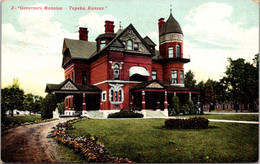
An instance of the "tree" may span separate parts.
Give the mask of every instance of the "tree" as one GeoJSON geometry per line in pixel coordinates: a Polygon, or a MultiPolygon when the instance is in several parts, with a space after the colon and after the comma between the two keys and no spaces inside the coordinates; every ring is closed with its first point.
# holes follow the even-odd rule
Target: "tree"
{"type": "Polygon", "coordinates": [[[1,90],[1,107],[2,115],[5,115],[6,111],[10,110],[11,114],[12,117],[13,115],[13,110],[15,109],[19,110],[23,110],[24,92],[20,87],[19,81],[18,79],[14,79],[13,82],[14,83],[6,88],[2,89],[1,90]]]}
{"type": "Polygon", "coordinates": [[[26,110],[30,112],[30,115],[33,110],[34,106],[34,95],[30,93],[28,94],[26,94],[25,97],[23,104],[24,110],[26,110]]]}
{"type": "Polygon", "coordinates": [[[212,103],[216,103],[216,94],[214,90],[215,85],[216,87],[216,82],[210,79],[209,78],[205,84],[205,101],[210,104],[212,103]]]}
{"type": "Polygon", "coordinates": [[[31,94],[31,93],[25,95],[24,104],[23,102],[24,106],[24,110],[28,110],[30,113],[31,115],[31,112],[37,113],[36,112],[40,111],[40,104],[43,98],[40,96],[31,94]]]}
{"type": "Polygon", "coordinates": [[[255,62],[252,64],[248,62],[245,62],[245,59],[240,58],[233,61],[230,57],[228,60],[229,62],[229,66],[227,67],[225,81],[226,86],[228,89],[230,93],[232,101],[236,103],[240,103],[245,104],[245,108],[246,110],[249,103],[251,111],[255,109],[255,103],[258,99],[258,90],[259,86],[258,81],[258,71],[259,67],[258,64],[259,58],[259,54],[257,54],[253,60],[255,62]]]}
{"type": "Polygon", "coordinates": [[[42,119],[46,119],[51,118],[53,117],[53,113],[52,112],[56,109],[57,105],[57,100],[55,95],[50,93],[49,92],[43,100],[42,99],[41,106],[41,113],[42,119]]]}
{"type": "Polygon", "coordinates": [[[171,107],[169,111],[169,115],[171,116],[172,115],[178,115],[179,113],[179,98],[175,95],[174,95],[171,100],[171,107]]]}
{"type": "Polygon", "coordinates": [[[194,74],[190,69],[185,75],[185,80],[184,81],[185,87],[192,89],[195,89],[196,87],[196,80],[194,78],[194,74]]]}
{"type": "Polygon", "coordinates": [[[203,81],[202,81],[198,83],[196,87],[196,88],[200,93],[200,102],[203,104],[205,104],[205,85],[203,81]]]}

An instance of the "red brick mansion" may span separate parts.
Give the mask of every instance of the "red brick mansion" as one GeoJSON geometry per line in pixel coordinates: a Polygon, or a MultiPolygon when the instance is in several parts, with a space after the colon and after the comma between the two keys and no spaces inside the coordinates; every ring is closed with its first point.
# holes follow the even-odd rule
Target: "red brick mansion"
{"type": "Polygon", "coordinates": [[[105,33],[99,35],[94,42],[88,40],[88,29],[79,27],[79,40],[68,39],[64,39],[62,51],[63,56],[62,63],[62,68],[64,68],[65,81],[59,84],[47,84],[46,91],[64,99],[65,103],[65,115],[73,115],[77,112],[81,112],[83,116],[87,116],[90,111],[100,111],[105,117],[109,114],[124,109],[133,108],[138,109],[144,113],[147,111],[161,111],[165,116],[168,115],[168,107],[174,94],[179,97],[181,102],[187,96],[190,100],[193,95],[197,95],[196,91],[189,89],[184,86],[184,64],[191,60],[183,57],[183,33],[179,24],[171,14],[165,23],[162,17],[158,20],[159,40],[159,51],[155,49],[156,44],[147,36],[143,38],[138,32],[132,24],[115,32],[113,21],[105,21],[105,33]]]}

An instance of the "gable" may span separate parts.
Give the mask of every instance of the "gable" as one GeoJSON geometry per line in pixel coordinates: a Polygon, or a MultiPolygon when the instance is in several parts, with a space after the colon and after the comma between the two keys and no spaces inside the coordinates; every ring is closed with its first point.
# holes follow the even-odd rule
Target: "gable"
{"type": "Polygon", "coordinates": [[[156,82],[154,82],[152,83],[145,87],[148,88],[165,88],[163,86],[156,82]]]}
{"type": "Polygon", "coordinates": [[[71,56],[69,50],[70,49],[65,49],[64,54],[63,52],[62,66],[71,60],[71,56]]]}
{"type": "Polygon", "coordinates": [[[110,50],[120,51],[124,51],[125,46],[123,44],[119,39],[115,39],[117,40],[113,41],[110,47],[110,50]]]}
{"type": "Polygon", "coordinates": [[[130,27],[126,29],[119,38],[120,40],[125,42],[126,44],[128,40],[132,40],[134,44],[135,43],[138,43],[139,47],[139,51],[142,52],[149,53],[149,51],[145,46],[142,41],[142,38],[138,36],[138,34],[134,31],[132,27],[130,27]]]}
{"type": "Polygon", "coordinates": [[[74,84],[73,85],[71,81],[68,81],[66,84],[61,87],[61,90],[78,90],[76,86],[74,84]]]}

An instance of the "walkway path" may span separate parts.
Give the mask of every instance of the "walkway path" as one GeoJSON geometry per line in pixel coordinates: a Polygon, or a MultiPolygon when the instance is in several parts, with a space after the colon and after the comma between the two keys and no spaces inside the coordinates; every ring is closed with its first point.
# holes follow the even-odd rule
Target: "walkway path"
{"type": "Polygon", "coordinates": [[[252,113],[254,112],[249,113],[248,111],[248,113],[240,112],[204,112],[204,114],[233,114],[246,115],[258,114],[260,114],[256,112],[252,113]]]}
{"type": "Polygon", "coordinates": [[[72,118],[62,118],[62,119],[44,123],[22,126],[12,129],[6,130],[2,136],[2,143],[1,158],[3,162],[10,163],[17,163],[15,162],[24,163],[28,163],[35,162],[39,163],[62,162],[69,162],[58,154],[58,147],[56,143],[53,138],[47,138],[48,134],[57,123],[63,122],[72,118]]]}
{"type": "Polygon", "coordinates": [[[232,123],[236,123],[251,124],[259,124],[259,122],[255,121],[243,121],[231,120],[227,120],[213,119],[207,119],[211,122],[217,122],[232,123]]]}

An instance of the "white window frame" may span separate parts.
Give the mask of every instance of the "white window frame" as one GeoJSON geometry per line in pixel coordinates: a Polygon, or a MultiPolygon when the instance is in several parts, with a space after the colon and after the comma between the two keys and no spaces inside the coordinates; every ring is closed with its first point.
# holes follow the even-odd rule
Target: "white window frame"
{"type": "Polygon", "coordinates": [[[124,92],[122,86],[124,85],[114,84],[108,84],[112,87],[109,89],[109,101],[113,104],[123,103],[124,99],[124,92]],[[116,93],[118,94],[117,97],[117,101],[115,101],[116,99],[115,93],[116,93]],[[120,91],[121,93],[121,95],[119,95],[120,91]],[[121,101],[118,100],[122,99],[121,100],[121,101]],[[113,96],[112,94],[113,92],[113,96]]]}
{"type": "Polygon", "coordinates": [[[102,91],[101,96],[102,103],[103,102],[105,102],[107,98],[107,93],[106,95],[107,91],[102,91]],[[102,95],[106,94],[105,95],[105,96],[102,95]]]}
{"type": "Polygon", "coordinates": [[[171,46],[168,47],[168,58],[173,58],[174,57],[174,51],[173,51],[173,47],[171,46]],[[170,49],[172,53],[170,54],[170,49]],[[171,56],[170,56],[171,55],[171,56]]]}

